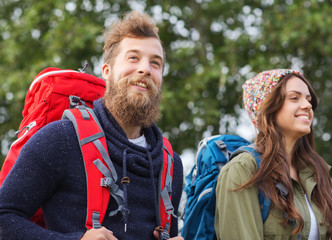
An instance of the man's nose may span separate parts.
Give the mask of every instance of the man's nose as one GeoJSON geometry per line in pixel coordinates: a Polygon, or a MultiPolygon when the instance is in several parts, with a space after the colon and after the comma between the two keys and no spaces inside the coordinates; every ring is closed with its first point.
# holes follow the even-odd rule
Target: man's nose
{"type": "Polygon", "coordinates": [[[146,76],[151,76],[151,70],[150,61],[143,59],[142,59],[139,65],[138,69],[138,73],[143,75],[146,76]]]}

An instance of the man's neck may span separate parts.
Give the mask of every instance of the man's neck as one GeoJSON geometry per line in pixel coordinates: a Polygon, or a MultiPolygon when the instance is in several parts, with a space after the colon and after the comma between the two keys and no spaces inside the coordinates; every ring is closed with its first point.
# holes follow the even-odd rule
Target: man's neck
{"type": "Polygon", "coordinates": [[[142,128],[137,126],[122,126],[120,125],[126,134],[129,140],[130,139],[134,139],[139,138],[142,134],[142,128]]]}
{"type": "Polygon", "coordinates": [[[139,138],[142,134],[142,128],[141,126],[137,126],[127,125],[121,122],[115,117],[116,120],[122,129],[126,134],[128,139],[134,139],[139,138]]]}

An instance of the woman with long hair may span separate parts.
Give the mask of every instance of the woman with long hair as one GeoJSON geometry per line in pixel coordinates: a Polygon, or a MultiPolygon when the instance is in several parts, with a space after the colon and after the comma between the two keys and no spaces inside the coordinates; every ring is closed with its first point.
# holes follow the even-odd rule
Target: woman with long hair
{"type": "Polygon", "coordinates": [[[259,170],[256,161],[252,154],[247,152],[242,153],[233,158],[230,163],[223,167],[219,175],[216,191],[216,205],[215,228],[218,239],[317,239],[332,239],[332,186],[329,173],[330,167],[315,150],[313,125],[314,113],[318,102],[317,97],[310,83],[301,73],[288,69],[277,69],[262,72],[252,79],[247,80],[243,85],[243,99],[244,107],[249,114],[258,132],[253,148],[262,156],[259,170]],[[262,192],[271,202],[267,219],[263,223],[258,196],[258,191],[262,192]]]}

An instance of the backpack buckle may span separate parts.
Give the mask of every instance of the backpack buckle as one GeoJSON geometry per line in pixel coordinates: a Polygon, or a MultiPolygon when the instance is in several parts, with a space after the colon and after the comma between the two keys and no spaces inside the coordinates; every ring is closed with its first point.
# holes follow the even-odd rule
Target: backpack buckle
{"type": "Polygon", "coordinates": [[[174,208],[173,207],[166,209],[167,217],[168,221],[169,220],[171,215],[175,218],[177,218],[177,217],[174,213],[174,208]]]}
{"type": "Polygon", "coordinates": [[[114,188],[115,182],[111,177],[104,177],[106,178],[101,178],[101,184],[99,184],[103,187],[105,187],[114,188]]]}
{"type": "Polygon", "coordinates": [[[81,101],[80,97],[72,95],[70,95],[69,98],[70,103],[69,108],[74,108],[79,105],[80,101],[81,101]]]}
{"type": "Polygon", "coordinates": [[[79,107],[81,105],[85,107],[88,107],[88,105],[86,105],[86,104],[80,97],[73,95],[71,95],[67,98],[69,98],[69,103],[70,101],[69,107],[70,109],[79,107]]]}
{"type": "Polygon", "coordinates": [[[286,187],[282,184],[281,183],[277,183],[275,186],[279,191],[280,194],[282,198],[286,201],[288,200],[286,198],[288,194],[288,191],[286,187]]]}
{"type": "Polygon", "coordinates": [[[165,186],[169,195],[173,194],[172,193],[172,186],[166,185],[168,186],[165,186]]]}

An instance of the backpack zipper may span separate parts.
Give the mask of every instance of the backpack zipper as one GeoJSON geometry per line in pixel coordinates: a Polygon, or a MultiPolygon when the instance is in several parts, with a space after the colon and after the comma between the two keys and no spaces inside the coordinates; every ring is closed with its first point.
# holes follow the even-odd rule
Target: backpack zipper
{"type": "Polygon", "coordinates": [[[34,121],[30,123],[26,126],[25,126],[19,130],[15,132],[15,134],[19,134],[21,132],[25,129],[26,129],[26,131],[23,135],[22,137],[32,128],[35,126],[36,126],[36,121],[34,121]]]}
{"type": "Polygon", "coordinates": [[[23,137],[27,134],[27,132],[37,125],[36,122],[37,121],[34,121],[30,123],[26,126],[25,126],[19,130],[14,133],[17,134],[17,135],[25,129],[26,129],[26,130],[22,136],[17,139],[12,143],[10,148],[23,137]]]}
{"type": "Polygon", "coordinates": [[[41,75],[35,79],[33,81],[30,86],[29,91],[31,91],[34,85],[41,79],[46,76],[62,73],[69,73],[67,72],[77,73],[77,71],[71,70],[55,70],[53,71],[47,72],[41,75]]]}

